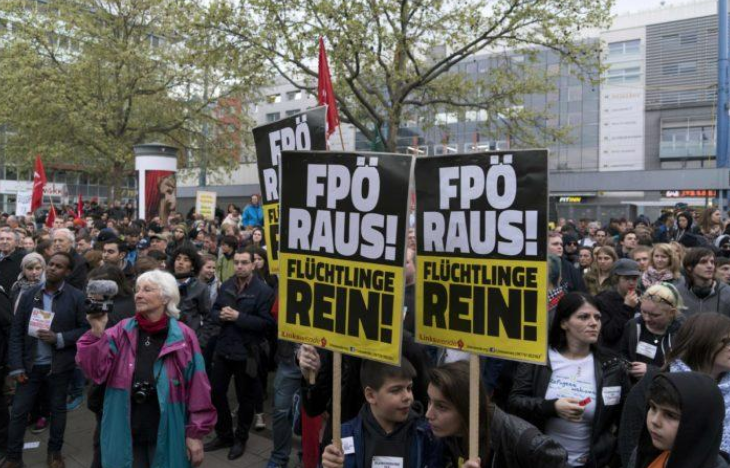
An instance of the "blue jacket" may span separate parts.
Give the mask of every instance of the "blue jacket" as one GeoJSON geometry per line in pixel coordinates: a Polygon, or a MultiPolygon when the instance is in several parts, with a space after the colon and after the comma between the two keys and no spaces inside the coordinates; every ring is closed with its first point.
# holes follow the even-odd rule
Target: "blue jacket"
{"type": "Polygon", "coordinates": [[[250,226],[254,227],[258,226],[263,227],[263,210],[260,205],[256,206],[250,204],[245,207],[242,218],[242,226],[245,228],[250,226]]]}
{"type": "MultiPolygon", "coordinates": [[[[438,443],[431,431],[430,427],[425,419],[421,417],[415,424],[415,438],[410,445],[410,454],[409,459],[411,462],[410,466],[402,468],[428,468],[426,467],[438,468],[438,462],[441,458],[442,445],[438,443]]],[[[341,438],[353,437],[355,453],[345,455],[345,461],[344,468],[368,468],[364,466],[364,446],[362,422],[361,414],[341,426],[341,438]]]]}

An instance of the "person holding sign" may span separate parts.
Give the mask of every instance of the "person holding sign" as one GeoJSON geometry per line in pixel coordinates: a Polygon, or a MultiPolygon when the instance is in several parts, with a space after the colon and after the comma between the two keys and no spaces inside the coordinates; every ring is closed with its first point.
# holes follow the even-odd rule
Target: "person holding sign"
{"type": "Polygon", "coordinates": [[[480,456],[478,460],[466,460],[468,452],[469,402],[462,393],[470,387],[469,364],[465,361],[458,361],[433,369],[430,373],[430,383],[428,388],[429,402],[426,418],[430,424],[433,435],[439,439],[441,446],[439,452],[441,458],[435,466],[443,467],[464,468],[496,467],[505,468],[561,468],[565,466],[566,452],[564,448],[538,431],[535,427],[518,417],[507,414],[491,402],[482,381],[479,391],[479,442],[480,456]]]}
{"type": "Polygon", "coordinates": [[[83,293],[65,282],[74,269],[74,258],[69,252],[57,252],[50,257],[46,270],[45,282],[28,290],[19,300],[11,329],[8,366],[10,371],[9,376],[14,378],[17,384],[9,426],[7,460],[3,468],[17,468],[22,466],[23,441],[28,415],[35,403],[41,387],[45,381],[49,386],[51,416],[47,463],[50,468],[61,468],[65,466],[61,453],[66,423],[66,409],[68,389],[75,367],[76,342],[87,329],[85,298],[83,293]]]}
{"type": "Polygon", "coordinates": [[[632,366],[629,372],[635,380],[639,380],[646,374],[648,366],[660,367],[664,365],[664,358],[671,348],[673,339],[684,321],[680,311],[684,308],[681,297],[675,287],[669,283],[658,283],[650,287],[641,297],[641,315],[628,321],[619,346],[622,356],[630,362],[632,366]]]}
{"type": "Polygon", "coordinates": [[[436,466],[437,446],[432,439],[426,420],[411,409],[414,400],[412,388],[416,371],[409,361],[404,358],[399,367],[367,360],[363,361],[360,371],[360,381],[366,402],[356,417],[342,425],[342,451],[333,444],[327,446],[322,455],[322,468],[421,468],[436,466]]]}
{"type": "Polygon", "coordinates": [[[628,389],[628,377],[622,361],[610,351],[597,345],[601,326],[601,314],[593,297],[583,293],[568,293],[559,303],[549,333],[548,365],[522,364],[517,369],[509,402],[510,412],[531,422],[539,429],[562,445],[568,451],[568,467],[606,467],[615,454],[616,438],[612,428],[618,422],[622,405],[628,389]]]}

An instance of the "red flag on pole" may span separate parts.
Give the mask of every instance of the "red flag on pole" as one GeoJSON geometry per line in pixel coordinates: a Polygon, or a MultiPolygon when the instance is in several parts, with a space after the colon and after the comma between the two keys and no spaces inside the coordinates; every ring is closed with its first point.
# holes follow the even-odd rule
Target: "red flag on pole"
{"type": "Polygon", "coordinates": [[[53,225],[56,218],[56,214],[55,207],[51,199],[51,207],[47,215],[46,219],[45,226],[49,228],[53,228],[53,225]]]}
{"type": "Polygon", "coordinates": [[[31,212],[32,212],[41,207],[43,198],[43,190],[47,180],[42,162],[39,154],[36,158],[33,177],[33,187],[31,207],[31,212]]]}
{"type": "Polygon", "coordinates": [[[340,124],[339,117],[328,64],[323,38],[319,37],[319,56],[318,79],[318,105],[327,105],[327,113],[326,117],[327,123],[327,135],[328,137],[335,132],[335,128],[340,124]]]}
{"type": "Polygon", "coordinates": [[[77,209],[76,218],[80,219],[83,218],[83,201],[81,192],[79,192],[78,198],[77,209]]]}

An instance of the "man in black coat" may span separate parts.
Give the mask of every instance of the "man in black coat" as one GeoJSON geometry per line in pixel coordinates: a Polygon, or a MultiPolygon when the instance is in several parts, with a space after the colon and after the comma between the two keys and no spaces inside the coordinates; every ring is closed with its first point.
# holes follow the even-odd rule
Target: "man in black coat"
{"type": "Polygon", "coordinates": [[[18,278],[21,271],[21,262],[26,252],[19,248],[19,235],[11,230],[9,227],[0,228],[0,286],[9,294],[13,285],[18,278]]]}
{"type": "MultiPolygon", "coordinates": [[[[0,285],[0,382],[4,382],[8,372],[7,357],[7,351],[11,325],[13,320],[13,304],[7,291],[0,285]]],[[[0,391],[0,458],[4,458],[7,450],[7,439],[9,420],[9,414],[7,401],[5,396],[5,392],[0,391]]]]}
{"type": "Polygon", "coordinates": [[[51,418],[47,465],[51,468],[65,467],[61,453],[66,423],[66,404],[69,384],[75,368],[76,342],[89,327],[86,318],[85,295],[66,282],[74,266],[73,258],[68,252],[57,252],[52,255],[47,266],[45,283],[32,288],[20,298],[11,329],[9,351],[9,374],[17,383],[9,429],[7,458],[3,468],[22,468],[23,440],[27,423],[28,413],[32,410],[44,381],[48,384],[50,395],[51,418]],[[41,327],[31,336],[30,322],[35,310],[50,312],[54,314],[48,327],[41,327]]]}
{"type": "Polygon", "coordinates": [[[228,460],[235,460],[243,455],[254,415],[254,401],[256,386],[260,385],[258,378],[258,369],[262,362],[262,343],[276,324],[270,310],[274,300],[273,290],[254,274],[253,252],[239,249],[234,255],[235,274],[222,285],[210,315],[210,320],[221,327],[217,340],[210,378],[212,390],[212,400],[218,414],[218,420],[215,428],[216,438],[204,445],[206,452],[229,447],[228,460]],[[237,426],[235,433],[227,396],[230,380],[234,378],[239,407],[237,426]]]}

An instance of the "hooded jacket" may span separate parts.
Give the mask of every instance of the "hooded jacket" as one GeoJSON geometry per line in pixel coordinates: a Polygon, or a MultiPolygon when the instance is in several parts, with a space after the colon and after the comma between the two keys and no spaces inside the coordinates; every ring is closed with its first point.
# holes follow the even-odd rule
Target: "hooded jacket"
{"type": "Polygon", "coordinates": [[[716,280],[710,294],[706,297],[701,299],[692,291],[685,278],[680,278],[675,285],[682,298],[686,308],[683,312],[685,316],[690,316],[696,313],[711,312],[716,312],[726,316],[730,317],[730,286],[716,280]]]}
{"type": "MultiPolygon", "coordinates": [[[[666,379],[679,394],[681,409],[681,417],[674,444],[666,464],[666,468],[705,468],[728,467],[727,462],[720,456],[719,451],[723,428],[724,401],[716,383],[708,375],[694,372],[658,374],[654,379],[666,379]]],[[[639,440],[639,444],[632,456],[626,468],[646,468],[662,453],[653,446],[647,426],[643,426],[639,440]]]]}
{"type": "MultiPolygon", "coordinates": [[[[642,317],[640,316],[632,319],[626,323],[619,347],[619,351],[624,358],[631,362],[637,361],[637,347],[641,332],[646,326],[642,317]]],[[[671,348],[674,337],[681,327],[684,322],[684,316],[679,315],[669,325],[666,331],[657,345],[657,352],[651,364],[656,367],[660,367],[664,365],[664,358],[671,348]]]]}
{"type": "Polygon", "coordinates": [[[692,215],[686,212],[684,212],[677,215],[677,219],[676,228],[674,232],[671,240],[679,241],[682,237],[684,235],[692,232],[694,219],[692,215]],[[681,216],[687,220],[688,224],[686,229],[681,229],[679,226],[678,220],[681,216]]]}

